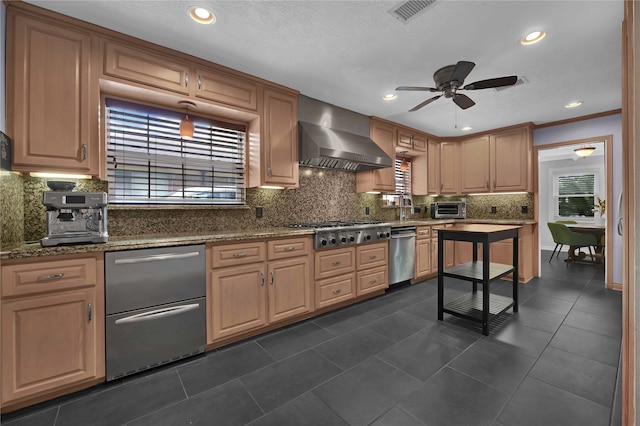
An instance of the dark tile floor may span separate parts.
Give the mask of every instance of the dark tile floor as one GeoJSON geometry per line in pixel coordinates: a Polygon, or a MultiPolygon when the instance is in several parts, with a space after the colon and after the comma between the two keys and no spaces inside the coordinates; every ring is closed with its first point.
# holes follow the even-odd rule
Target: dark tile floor
{"type": "MultiPolygon", "coordinates": [[[[375,426],[464,425],[510,426],[515,425],[620,425],[620,386],[618,369],[621,337],[621,293],[604,289],[604,272],[589,265],[566,264],[559,258],[548,264],[549,253],[542,252],[542,277],[520,286],[520,313],[508,313],[494,325],[489,336],[482,336],[476,326],[448,315],[443,322],[436,321],[436,280],[394,289],[382,296],[185,361],[45,403],[2,417],[2,423],[7,426],[128,425],[207,425],[296,426],[371,425],[375,426]]],[[[471,287],[467,282],[446,280],[446,299],[457,297],[471,287]]],[[[510,282],[495,282],[491,292],[510,296],[510,282]]]]}

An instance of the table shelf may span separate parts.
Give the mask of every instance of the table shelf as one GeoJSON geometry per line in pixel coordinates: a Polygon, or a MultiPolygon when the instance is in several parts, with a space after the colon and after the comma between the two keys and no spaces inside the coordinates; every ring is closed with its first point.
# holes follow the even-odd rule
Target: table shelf
{"type": "MultiPolygon", "coordinates": [[[[482,322],[483,318],[483,291],[478,291],[467,294],[460,297],[445,304],[443,308],[444,312],[478,322],[482,322]]],[[[489,307],[489,322],[496,316],[506,311],[514,305],[513,299],[491,293],[489,307]]]]}
{"type": "MultiPolygon", "coordinates": [[[[483,261],[471,261],[466,263],[449,268],[443,272],[443,276],[456,278],[464,280],[475,281],[483,281],[483,261]]],[[[489,281],[493,281],[511,273],[514,269],[513,265],[508,265],[497,263],[489,263],[489,281]]]]}

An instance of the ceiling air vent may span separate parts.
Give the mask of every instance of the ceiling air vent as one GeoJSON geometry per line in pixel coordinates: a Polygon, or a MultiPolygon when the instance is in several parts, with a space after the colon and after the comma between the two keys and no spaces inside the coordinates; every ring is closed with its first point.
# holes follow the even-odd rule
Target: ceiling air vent
{"type": "Polygon", "coordinates": [[[515,84],[509,86],[505,86],[494,88],[494,90],[498,92],[503,90],[507,89],[520,85],[529,83],[526,77],[522,76],[519,76],[515,84]]]}
{"type": "Polygon", "coordinates": [[[437,2],[437,0],[410,0],[397,4],[395,7],[388,11],[390,14],[400,21],[405,24],[407,23],[430,6],[437,2]]]}

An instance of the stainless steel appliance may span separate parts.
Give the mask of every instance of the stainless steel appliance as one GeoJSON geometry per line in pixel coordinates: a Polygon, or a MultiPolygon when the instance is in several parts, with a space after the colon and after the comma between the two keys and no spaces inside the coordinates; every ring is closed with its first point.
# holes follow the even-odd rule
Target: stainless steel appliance
{"type": "Polygon", "coordinates": [[[416,235],[416,230],[415,226],[402,226],[391,229],[391,237],[389,245],[389,285],[397,284],[412,279],[414,275],[415,241],[416,235]]]}
{"type": "Polygon", "coordinates": [[[369,242],[389,240],[391,233],[391,224],[378,221],[328,221],[326,222],[308,223],[292,224],[291,227],[300,228],[311,228],[315,230],[314,243],[314,247],[316,250],[320,249],[333,248],[341,246],[355,245],[369,242]]]}
{"type": "Polygon", "coordinates": [[[102,192],[44,191],[43,196],[43,203],[46,207],[47,236],[41,239],[41,245],[45,247],[63,244],[94,243],[103,243],[108,241],[107,220],[107,194],[102,192]]]}
{"type": "Polygon", "coordinates": [[[437,202],[431,204],[430,208],[430,212],[431,218],[436,219],[462,219],[466,218],[466,200],[461,200],[459,201],[437,202]]]}
{"type": "Polygon", "coordinates": [[[106,339],[106,380],[111,380],[199,353],[204,352],[206,343],[206,266],[204,245],[185,246],[112,252],[105,252],[106,339]]]}

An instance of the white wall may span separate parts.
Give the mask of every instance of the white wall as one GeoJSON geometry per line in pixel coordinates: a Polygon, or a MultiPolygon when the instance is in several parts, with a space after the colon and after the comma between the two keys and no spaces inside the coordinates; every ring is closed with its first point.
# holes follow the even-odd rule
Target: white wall
{"type": "MultiPolygon", "coordinates": [[[[596,139],[603,136],[613,135],[612,181],[613,194],[608,196],[607,216],[612,215],[614,225],[613,229],[608,230],[613,237],[613,259],[606,259],[612,269],[614,283],[622,283],[622,237],[618,235],[615,228],[619,215],[618,197],[622,190],[622,114],[616,114],[598,118],[555,126],[542,128],[534,130],[534,146],[540,146],[555,143],[591,138],[596,139]]],[[[541,218],[539,229],[540,236],[546,233],[543,223],[541,218]]]]}
{"type": "MultiPolygon", "coordinates": [[[[568,159],[560,160],[554,160],[539,162],[539,203],[538,207],[539,211],[539,234],[540,248],[546,250],[553,250],[555,246],[549,230],[546,224],[556,220],[553,216],[553,206],[549,200],[551,195],[553,182],[552,177],[553,170],[559,170],[563,172],[581,172],[587,169],[595,169],[599,170],[600,180],[599,185],[600,197],[604,199],[605,189],[605,172],[604,156],[591,156],[574,161],[568,159]]],[[[585,218],[585,222],[593,223],[593,218],[585,218]]],[[[567,247],[562,249],[566,251],[567,247]]]]}

